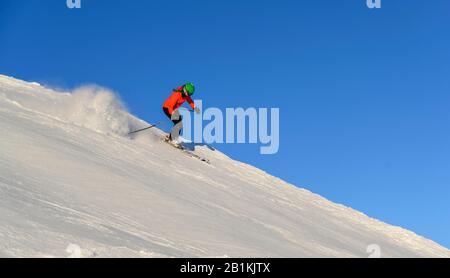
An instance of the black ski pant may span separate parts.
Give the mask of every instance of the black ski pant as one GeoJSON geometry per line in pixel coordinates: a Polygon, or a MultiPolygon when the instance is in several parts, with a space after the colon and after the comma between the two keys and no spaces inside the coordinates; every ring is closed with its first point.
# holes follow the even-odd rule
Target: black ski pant
{"type": "MultiPolygon", "coordinates": [[[[163,106],[163,110],[166,116],[173,122],[174,126],[175,127],[178,123],[182,122],[182,117],[180,114],[179,117],[177,120],[173,119],[172,120],[172,116],[169,112],[168,108],[164,107],[163,106]]],[[[170,132],[169,139],[172,140],[172,132],[170,132]]],[[[181,135],[182,129],[179,130],[179,135],[181,135]]]]}

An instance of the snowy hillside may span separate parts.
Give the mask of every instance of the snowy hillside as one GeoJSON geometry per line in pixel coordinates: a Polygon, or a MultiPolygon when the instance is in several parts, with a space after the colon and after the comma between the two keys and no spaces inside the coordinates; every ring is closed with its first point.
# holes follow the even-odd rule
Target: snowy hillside
{"type": "Polygon", "coordinates": [[[126,133],[135,128],[146,127],[145,123],[127,113],[113,94],[104,89],[93,87],[83,87],[71,93],[54,92],[35,83],[28,83],[0,75],[0,257],[66,257],[71,254],[87,257],[351,257],[369,257],[368,247],[379,246],[382,257],[450,257],[450,251],[409,231],[382,223],[349,208],[332,203],[319,196],[286,183],[255,168],[230,159],[219,152],[200,146],[195,151],[211,160],[210,165],[188,156],[160,141],[161,132],[157,130],[146,131],[133,138],[127,138],[126,133]],[[81,247],[81,253],[77,254],[77,246],[81,247]]]}

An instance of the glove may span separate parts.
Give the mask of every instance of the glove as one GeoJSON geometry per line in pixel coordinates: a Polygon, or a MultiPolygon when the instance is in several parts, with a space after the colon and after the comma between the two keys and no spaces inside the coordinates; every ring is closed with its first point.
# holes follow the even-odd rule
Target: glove
{"type": "Polygon", "coordinates": [[[194,110],[194,111],[196,114],[200,114],[200,110],[197,106],[194,110]]]}

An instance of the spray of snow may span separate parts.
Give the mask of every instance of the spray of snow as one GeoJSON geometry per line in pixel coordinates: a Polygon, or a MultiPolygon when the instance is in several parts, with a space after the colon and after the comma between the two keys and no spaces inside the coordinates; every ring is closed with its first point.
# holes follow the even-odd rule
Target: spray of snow
{"type": "Polygon", "coordinates": [[[70,122],[104,133],[112,133],[120,135],[125,135],[129,133],[132,125],[132,121],[124,106],[116,94],[109,90],[98,86],[85,86],[75,90],[67,100],[64,106],[62,105],[64,111],[62,111],[70,122]]]}
{"type": "Polygon", "coordinates": [[[60,92],[55,95],[55,91],[43,87],[37,83],[17,83],[17,81],[3,76],[0,81],[12,85],[13,90],[4,90],[0,97],[4,97],[7,101],[28,110],[34,111],[65,122],[69,122],[101,133],[114,134],[121,136],[125,136],[132,130],[143,127],[147,124],[129,114],[117,94],[111,90],[97,85],[88,85],[77,88],[70,92],[60,92]]]}

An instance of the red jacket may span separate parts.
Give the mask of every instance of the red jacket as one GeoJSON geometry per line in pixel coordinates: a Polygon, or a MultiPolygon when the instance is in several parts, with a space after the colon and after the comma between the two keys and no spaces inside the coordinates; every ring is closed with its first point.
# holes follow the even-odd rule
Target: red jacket
{"type": "Polygon", "coordinates": [[[170,114],[172,114],[174,110],[178,109],[186,100],[194,110],[196,106],[194,102],[191,98],[190,96],[186,96],[182,93],[183,87],[182,85],[175,90],[173,91],[171,96],[163,103],[163,108],[167,108],[170,114]]]}

